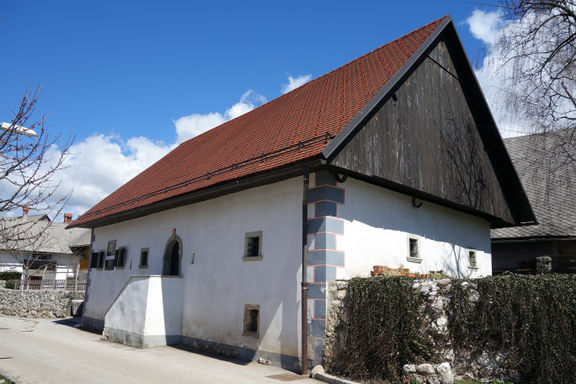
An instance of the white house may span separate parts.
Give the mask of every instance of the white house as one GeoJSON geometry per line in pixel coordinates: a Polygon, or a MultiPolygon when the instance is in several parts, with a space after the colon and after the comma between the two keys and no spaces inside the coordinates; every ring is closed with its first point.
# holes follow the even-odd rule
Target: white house
{"type": "Polygon", "coordinates": [[[77,280],[86,281],[87,277],[89,252],[87,251],[91,245],[90,230],[82,228],[65,228],[72,222],[70,214],[64,214],[64,222],[54,222],[45,214],[29,215],[26,206],[21,217],[0,217],[0,272],[18,272],[22,274],[22,289],[66,289],[68,279],[74,288],[78,288],[77,280]]]}
{"type": "Polygon", "coordinates": [[[415,273],[441,269],[453,276],[478,276],[491,274],[490,229],[534,221],[534,216],[458,38],[449,15],[381,47],[262,106],[186,142],[78,218],[72,226],[93,228],[92,258],[83,324],[103,331],[112,340],[140,346],[185,343],[248,359],[262,358],[296,371],[302,368],[301,361],[316,362],[322,357],[326,312],[326,281],[368,275],[373,265],[408,268],[415,273]]]}

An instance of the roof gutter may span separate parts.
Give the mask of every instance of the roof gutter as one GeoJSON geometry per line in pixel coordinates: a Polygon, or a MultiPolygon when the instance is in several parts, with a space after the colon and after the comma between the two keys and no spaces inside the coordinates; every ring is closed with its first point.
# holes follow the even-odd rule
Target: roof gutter
{"type": "Polygon", "coordinates": [[[309,171],[306,165],[303,169],[303,183],[302,206],[302,236],[301,269],[301,375],[308,375],[308,323],[307,319],[308,309],[308,288],[307,275],[308,221],[309,180],[309,171]]]}

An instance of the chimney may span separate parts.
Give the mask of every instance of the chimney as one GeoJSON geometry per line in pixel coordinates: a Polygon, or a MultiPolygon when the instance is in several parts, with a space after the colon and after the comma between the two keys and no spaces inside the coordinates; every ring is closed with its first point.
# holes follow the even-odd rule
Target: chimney
{"type": "Polygon", "coordinates": [[[66,224],[70,224],[72,221],[72,216],[74,216],[70,213],[64,213],[64,223],[66,224]]]}
{"type": "Polygon", "coordinates": [[[28,217],[28,213],[30,209],[28,206],[24,206],[23,209],[23,213],[22,217],[23,219],[27,219],[28,217]]]}

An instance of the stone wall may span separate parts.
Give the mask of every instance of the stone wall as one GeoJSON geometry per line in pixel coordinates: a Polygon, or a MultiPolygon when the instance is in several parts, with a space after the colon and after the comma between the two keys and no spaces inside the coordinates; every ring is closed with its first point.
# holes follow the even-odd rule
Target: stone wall
{"type": "MultiPolygon", "coordinates": [[[[504,357],[500,354],[495,355],[484,352],[479,355],[467,351],[455,350],[451,344],[447,311],[450,300],[450,288],[454,282],[449,279],[432,280],[428,279],[414,280],[413,289],[425,299],[420,311],[426,325],[422,331],[433,341],[434,353],[429,362],[425,364],[412,364],[415,362],[408,362],[402,367],[405,374],[423,383],[453,384],[454,377],[484,381],[505,381],[516,377],[515,372],[507,372],[500,367],[499,363],[504,357]]],[[[343,348],[346,324],[348,320],[346,310],[348,295],[348,281],[331,281],[328,285],[328,310],[323,364],[329,372],[331,367],[336,367],[338,363],[335,359],[338,354],[339,348],[343,348]]],[[[469,300],[476,301],[480,298],[474,283],[461,282],[458,284],[465,284],[469,294],[469,300]]]]}
{"type": "Polygon", "coordinates": [[[72,306],[72,300],[82,300],[85,293],[81,292],[55,291],[23,291],[8,289],[5,288],[5,281],[0,281],[0,314],[19,317],[38,318],[61,318],[71,316],[72,306]]]}

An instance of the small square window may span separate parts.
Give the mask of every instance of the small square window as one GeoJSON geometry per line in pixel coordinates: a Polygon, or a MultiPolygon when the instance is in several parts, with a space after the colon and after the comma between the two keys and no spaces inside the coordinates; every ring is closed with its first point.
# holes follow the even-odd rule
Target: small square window
{"type": "Polygon", "coordinates": [[[114,268],[115,263],[115,259],[107,259],[105,260],[104,269],[107,270],[113,270],[114,268]]]}
{"type": "Polygon", "coordinates": [[[246,336],[250,336],[254,337],[259,338],[259,322],[260,318],[259,311],[259,305],[246,304],[244,310],[244,330],[243,334],[246,336]]]}
{"type": "Polygon", "coordinates": [[[414,236],[409,236],[408,239],[408,251],[407,260],[411,262],[415,262],[420,263],[422,260],[420,250],[419,238],[414,236]]]}
{"type": "Polygon", "coordinates": [[[147,268],[148,266],[148,262],[149,248],[142,248],[141,250],[139,267],[142,268],[147,268]]]}
{"type": "Polygon", "coordinates": [[[244,260],[262,260],[262,231],[252,232],[246,233],[245,238],[244,260]]]}
{"type": "Polygon", "coordinates": [[[477,255],[475,250],[469,250],[468,253],[468,257],[469,267],[472,268],[478,268],[477,259],[477,255]]]}

